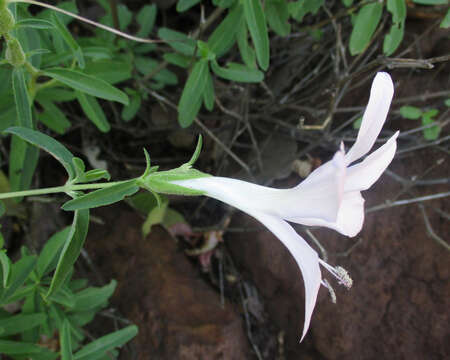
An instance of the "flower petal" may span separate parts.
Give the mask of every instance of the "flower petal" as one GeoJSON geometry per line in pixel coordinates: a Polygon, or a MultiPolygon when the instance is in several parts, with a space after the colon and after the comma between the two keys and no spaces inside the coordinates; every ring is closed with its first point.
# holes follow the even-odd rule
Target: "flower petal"
{"type": "Polygon", "coordinates": [[[323,219],[310,217],[308,218],[294,218],[296,219],[287,218],[286,220],[309,226],[321,226],[333,229],[344,235],[352,237],[357,235],[361,230],[364,220],[364,200],[359,191],[345,192],[338,213],[337,220],[333,222],[324,221],[323,219]]]}
{"type": "Polygon", "coordinates": [[[318,255],[306,242],[303,238],[299,236],[296,232],[288,223],[283,220],[273,216],[258,212],[251,212],[249,214],[265,225],[287,248],[294,258],[301,271],[303,277],[305,290],[305,313],[304,326],[301,339],[302,341],[308,330],[321,282],[321,274],[318,255]]]}
{"type": "Polygon", "coordinates": [[[396,151],[396,142],[399,132],[397,132],[382,146],[359,163],[351,166],[347,170],[347,175],[344,188],[346,192],[351,191],[361,191],[370,188],[374,182],[378,180],[378,179],[392,161],[396,151]]]}
{"type": "Polygon", "coordinates": [[[267,187],[236,179],[221,177],[206,177],[174,181],[172,183],[188,188],[205,192],[207,196],[212,197],[244,211],[254,210],[282,218],[293,217],[314,217],[321,218],[327,221],[335,221],[340,204],[344,187],[346,165],[343,160],[343,154],[339,154],[341,160],[337,165],[333,160],[324,165],[323,171],[317,176],[313,176],[313,181],[290,189],[278,189],[267,187]]]}
{"type": "Polygon", "coordinates": [[[345,159],[348,165],[349,164],[365,155],[372,147],[376,140],[386,119],[393,95],[394,89],[390,75],[383,72],[379,72],[374,79],[372,84],[370,96],[368,104],[364,113],[362,123],[355,143],[346,155],[345,159]]]}

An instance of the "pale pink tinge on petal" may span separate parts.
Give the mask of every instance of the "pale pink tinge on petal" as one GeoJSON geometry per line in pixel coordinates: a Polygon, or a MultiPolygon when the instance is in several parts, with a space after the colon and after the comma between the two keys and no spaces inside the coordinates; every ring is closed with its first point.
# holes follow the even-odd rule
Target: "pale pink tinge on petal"
{"type": "Polygon", "coordinates": [[[291,225],[279,218],[262,213],[256,212],[248,213],[265,225],[287,248],[294,258],[303,276],[305,292],[305,315],[303,333],[302,331],[301,342],[308,331],[312,315],[316,302],[318,293],[321,283],[321,274],[318,255],[307,243],[303,238],[298,235],[291,225]]]}
{"type": "Polygon", "coordinates": [[[363,118],[355,144],[351,148],[345,156],[346,163],[349,164],[365,155],[371,149],[377,138],[386,119],[394,92],[394,88],[392,80],[389,74],[380,71],[375,77],[372,84],[369,101],[363,116],[363,118]]]}
{"type": "Polygon", "coordinates": [[[378,179],[390,164],[395,154],[397,145],[396,140],[398,136],[399,132],[396,132],[386,143],[366,157],[363,161],[347,168],[347,175],[344,188],[346,192],[349,191],[361,191],[370,188],[378,179]]]}

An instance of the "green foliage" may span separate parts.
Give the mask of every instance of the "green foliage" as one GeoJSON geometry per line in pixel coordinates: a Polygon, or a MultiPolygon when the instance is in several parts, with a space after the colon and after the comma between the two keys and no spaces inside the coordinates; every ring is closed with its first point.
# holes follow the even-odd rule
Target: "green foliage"
{"type": "Polygon", "coordinates": [[[425,140],[435,140],[438,138],[441,131],[441,126],[438,124],[430,125],[436,122],[435,118],[439,113],[438,109],[433,109],[425,110],[412,106],[402,106],[400,109],[401,116],[407,119],[417,120],[420,119],[421,123],[424,128],[422,132],[425,140]]]}
{"type": "Polygon", "coordinates": [[[52,236],[46,244],[39,255],[26,255],[29,250],[23,249],[23,257],[17,262],[12,264],[5,252],[1,251],[0,260],[2,264],[0,271],[0,276],[3,280],[0,284],[0,305],[3,306],[21,301],[20,312],[12,313],[2,310],[0,314],[0,353],[16,360],[27,358],[36,359],[101,359],[108,353],[117,355],[114,350],[133,338],[137,333],[137,327],[132,325],[104,336],[85,344],[85,337],[82,327],[92,321],[96,313],[106,306],[116,287],[114,280],[102,287],[88,287],[85,279],[73,279],[67,278],[62,287],[50,296],[45,296],[49,291],[49,285],[51,281],[51,273],[57,269],[57,264],[55,260],[64,249],[70,229],[66,228],[52,236]],[[59,334],[59,351],[48,349],[37,344],[45,335],[50,341],[59,334]],[[7,272],[12,272],[10,277],[7,272]]]}

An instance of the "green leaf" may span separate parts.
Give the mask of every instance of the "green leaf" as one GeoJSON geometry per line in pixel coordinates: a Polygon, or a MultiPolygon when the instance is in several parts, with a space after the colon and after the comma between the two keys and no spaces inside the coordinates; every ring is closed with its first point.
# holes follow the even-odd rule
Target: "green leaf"
{"type": "Polygon", "coordinates": [[[254,50],[250,46],[248,42],[248,35],[247,26],[246,22],[242,21],[239,27],[237,34],[237,41],[240,54],[242,59],[247,66],[251,68],[256,68],[256,56],[254,50]]]}
{"type": "Polygon", "coordinates": [[[177,12],[182,12],[186,11],[200,2],[202,0],[178,0],[176,8],[177,12]]]}
{"type": "Polygon", "coordinates": [[[83,176],[83,177],[78,180],[78,182],[84,182],[82,183],[97,181],[101,179],[105,179],[109,181],[111,177],[107,170],[101,169],[94,169],[86,172],[83,176]]]}
{"type": "Polygon", "coordinates": [[[301,0],[303,1],[290,2],[288,5],[289,12],[293,18],[299,22],[302,22],[304,17],[309,13],[316,14],[325,1],[323,0],[301,0]]]}
{"type": "MultiPolygon", "coordinates": [[[[45,358],[41,357],[45,355],[49,356],[52,354],[49,350],[43,347],[36,345],[32,343],[15,341],[4,340],[0,340],[0,353],[7,355],[24,355],[28,358],[32,358],[34,360],[40,360],[45,358]]],[[[48,357],[48,359],[56,359],[56,353],[54,357],[48,357]]]]}
{"type": "Polygon", "coordinates": [[[363,6],[356,17],[355,23],[350,37],[349,49],[351,54],[354,55],[362,53],[368,45],[381,19],[383,7],[383,3],[375,2],[363,6]]]}
{"type": "Polygon", "coordinates": [[[6,253],[6,250],[0,250],[0,260],[2,273],[3,283],[3,287],[5,288],[8,286],[10,278],[11,268],[11,262],[9,258],[6,253]]]}
{"type": "Polygon", "coordinates": [[[4,330],[1,334],[2,337],[19,334],[25,331],[33,328],[42,324],[46,321],[47,316],[43,313],[35,313],[33,314],[22,314],[10,316],[6,318],[0,320],[0,328],[3,328],[4,330]]]}
{"type": "MultiPolygon", "coordinates": [[[[73,310],[73,309],[75,305],[75,297],[72,291],[65,285],[63,285],[59,290],[46,298],[47,302],[54,302],[62,305],[67,308],[71,310],[73,310]]],[[[45,291],[46,290],[42,288],[42,296],[44,297],[46,296],[45,291]]]]}
{"type": "Polygon", "coordinates": [[[418,119],[420,118],[422,114],[422,110],[416,107],[412,106],[402,106],[399,111],[400,111],[401,116],[408,119],[418,119]]]}
{"type": "Polygon", "coordinates": [[[139,31],[137,32],[136,36],[141,37],[148,37],[154,25],[157,13],[157,8],[155,4],[150,5],[146,5],[141,8],[138,13],[136,19],[140,27],[139,31]]]}
{"type": "Polygon", "coordinates": [[[394,24],[392,25],[389,33],[385,36],[383,44],[383,53],[387,56],[391,56],[389,55],[393,54],[400,44],[402,42],[404,34],[404,23],[399,23],[401,24],[394,24]]]}
{"type": "Polygon", "coordinates": [[[265,15],[266,13],[268,23],[275,33],[280,36],[286,36],[290,33],[291,27],[288,21],[289,17],[289,11],[287,2],[283,0],[272,0],[266,2],[265,15]]]}
{"type": "Polygon", "coordinates": [[[264,78],[264,74],[257,69],[253,69],[241,64],[233,63],[228,63],[226,68],[220,67],[215,60],[211,62],[211,67],[214,73],[219,76],[225,79],[240,82],[247,82],[251,83],[256,82],[261,82],[264,78]]]}
{"type": "Polygon", "coordinates": [[[212,111],[214,107],[215,96],[213,79],[210,73],[208,71],[208,78],[203,96],[203,102],[205,106],[205,107],[208,111],[212,111]]]}
{"type": "Polygon", "coordinates": [[[41,29],[53,29],[54,27],[53,23],[49,21],[40,19],[28,18],[29,19],[24,19],[16,22],[15,27],[16,29],[25,28],[30,27],[28,28],[41,29]]]}
{"type": "Polygon", "coordinates": [[[48,240],[43,248],[40,253],[37,261],[36,270],[38,278],[40,278],[55,269],[59,255],[66,240],[69,234],[70,228],[71,227],[67,227],[62,230],[56,233],[48,240]]]}
{"type": "Polygon", "coordinates": [[[102,287],[90,287],[81,291],[75,295],[75,305],[72,311],[79,312],[86,311],[105,306],[108,300],[112,295],[116,289],[117,283],[114,279],[109,284],[102,287]]]}
{"type": "MultiPolygon", "coordinates": [[[[426,140],[431,140],[429,141],[435,140],[438,138],[441,131],[441,127],[438,125],[434,125],[430,127],[429,128],[423,129],[423,135],[426,140]]],[[[431,109],[422,114],[422,125],[425,126],[430,124],[434,122],[435,121],[434,117],[440,112],[436,109],[431,109]]]]}
{"type": "Polygon", "coordinates": [[[444,103],[447,107],[450,107],[450,98],[449,98],[445,100],[444,103]]]}
{"type": "MultiPolygon", "coordinates": [[[[137,56],[135,59],[135,65],[138,71],[144,75],[148,75],[160,67],[160,63],[154,60],[147,57],[137,56]]],[[[167,69],[162,69],[154,74],[152,78],[155,81],[170,85],[176,85],[178,82],[177,76],[174,73],[167,69]]]]}
{"type": "Polygon", "coordinates": [[[190,126],[194,120],[201,106],[203,96],[208,80],[208,62],[205,60],[201,60],[196,62],[187,80],[178,105],[178,121],[183,128],[190,126]]]}
{"type": "Polygon", "coordinates": [[[356,129],[360,129],[362,122],[362,116],[360,117],[353,122],[353,128],[356,129]]]}
{"type": "Polygon", "coordinates": [[[126,122],[130,121],[131,120],[135,117],[141,106],[142,98],[141,100],[141,96],[138,92],[134,92],[136,93],[131,94],[130,104],[124,107],[123,108],[121,114],[122,119],[126,122]]]}
{"type": "Polygon", "coordinates": [[[142,233],[145,238],[151,231],[153,225],[156,225],[161,224],[165,216],[167,208],[168,208],[168,202],[167,198],[163,198],[163,201],[157,206],[151,209],[147,216],[146,220],[145,221],[142,226],[142,233]]]}
{"type": "Polygon", "coordinates": [[[213,33],[209,36],[207,44],[209,49],[215,54],[218,59],[220,57],[224,54],[233,46],[236,41],[236,34],[243,19],[242,6],[239,5],[230,10],[228,14],[225,18],[216,28],[213,33]]]}
{"type": "Polygon", "coordinates": [[[36,256],[24,256],[18,261],[12,265],[10,278],[9,285],[5,290],[1,296],[0,303],[5,304],[12,295],[21,287],[28,277],[34,268],[36,261],[36,256]]]}
{"type": "Polygon", "coordinates": [[[62,207],[63,210],[70,211],[82,209],[86,209],[109,205],[122,200],[127,196],[133,195],[135,193],[139,190],[135,180],[130,180],[98,190],[89,193],[76,198],[65,203],[62,207]]]}
{"type": "MultiPolygon", "coordinates": [[[[100,79],[110,84],[114,84],[122,82],[128,80],[132,78],[132,65],[131,61],[119,61],[107,59],[108,60],[100,60],[89,62],[85,66],[84,73],[100,79]]],[[[101,97],[96,95],[90,94],[94,96],[101,97]]]]}
{"type": "Polygon", "coordinates": [[[171,64],[184,68],[188,68],[191,62],[191,58],[187,56],[177,53],[166,53],[163,55],[163,59],[171,64]]]}
{"type": "Polygon", "coordinates": [[[75,176],[75,171],[73,167],[72,162],[73,155],[64,146],[54,139],[40,132],[29,129],[22,127],[12,127],[5,130],[4,132],[16,135],[26,141],[36,146],[49,153],[59,161],[63,165],[67,172],[71,181],[75,176]]]}
{"type": "Polygon", "coordinates": [[[266,21],[260,0],[244,0],[244,14],[253,43],[255,47],[257,61],[259,65],[263,70],[268,70],[270,58],[270,53],[268,33],[266,23],[266,21]]]}
{"type": "Polygon", "coordinates": [[[36,96],[36,100],[39,102],[44,101],[63,102],[75,100],[76,99],[75,92],[71,89],[64,88],[60,87],[54,87],[50,88],[45,88],[39,91],[36,96]]]}
{"type": "Polygon", "coordinates": [[[54,131],[59,134],[63,134],[70,128],[71,124],[65,115],[52,101],[48,100],[36,100],[44,108],[43,112],[38,114],[37,117],[42,123],[54,131]]]}
{"type": "Polygon", "coordinates": [[[441,23],[440,24],[440,28],[449,28],[450,26],[450,9],[448,9],[446,14],[441,23]]]}
{"type": "Polygon", "coordinates": [[[387,10],[392,13],[392,19],[394,24],[397,24],[403,22],[406,18],[406,4],[405,0],[387,0],[387,10]]]}
{"type": "Polygon", "coordinates": [[[52,20],[57,30],[65,42],[69,47],[72,50],[73,54],[77,61],[80,68],[82,69],[85,67],[85,63],[83,55],[81,48],[75,40],[72,35],[63,22],[62,22],[57,14],[53,12],[52,16],[52,20]]]}
{"type": "Polygon", "coordinates": [[[73,358],[72,350],[71,335],[71,327],[69,322],[66,317],[63,322],[63,325],[61,331],[60,329],[60,334],[59,338],[60,342],[60,348],[61,360],[72,360],[73,358]]]}
{"type": "Polygon", "coordinates": [[[75,354],[74,359],[77,360],[95,360],[100,358],[110,350],[116,347],[120,347],[127,342],[137,335],[138,329],[134,324],[125,328],[102,337],[92,342],[85,346],[79,351],[75,354]]]}
{"type": "Polygon", "coordinates": [[[110,131],[111,127],[104,113],[102,108],[96,99],[93,97],[84,93],[77,91],[77,98],[80,105],[82,109],[85,114],[94,124],[99,130],[106,133],[110,131]]]}
{"type": "MultiPolygon", "coordinates": [[[[20,139],[13,136],[10,153],[9,170],[10,185],[12,191],[17,191],[29,188],[37,162],[38,154],[37,150],[30,147],[20,139]]],[[[31,104],[25,79],[24,68],[15,68],[12,73],[12,79],[14,98],[16,106],[17,118],[15,124],[29,128],[33,128],[33,123],[31,109],[31,104]]]]}
{"type": "Polygon", "coordinates": [[[61,68],[53,68],[43,71],[43,74],[55,79],[72,88],[79,91],[90,95],[108,100],[120,102],[126,105],[128,104],[128,97],[125,93],[109,84],[105,81],[78,71],[61,68]]]}
{"type": "Polygon", "coordinates": [[[159,37],[167,42],[167,44],[175,50],[185,55],[189,56],[193,56],[195,52],[196,44],[195,40],[189,37],[183,33],[179,32],[166,28],[160,28],[158,32],[159,37]]]}
{"type": "Polygon", "coordinates": [[[47,296],[50,296],[61,288],[67,277],[72,270],[72,268],[80,253],[87,235],[89,223],[89,210],[87,209],[75,211],[72,225],[68,236],[60,256],[47,296]]]}

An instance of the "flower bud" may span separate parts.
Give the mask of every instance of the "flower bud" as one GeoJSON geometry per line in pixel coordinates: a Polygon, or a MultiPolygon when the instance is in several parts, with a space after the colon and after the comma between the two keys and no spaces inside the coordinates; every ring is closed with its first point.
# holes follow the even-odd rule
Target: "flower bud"
{"type": "Polygon", "coordinates": [[[12,30],[15,24],[15,20],[13,15],[11,11],[4,4],[0,3],[0,35],[3,35],[8,33],[8,32],[12,30]]]}
{"type": "Polygon", "coordinates": [[[5,56],[6,60],[13,66],[15,67],[19,67],[23,65],[26,61],[26,57],[21,45],[19,41],[15,38],[11,38],[11,39],[7,41],[7,46],[5,56]]]}

